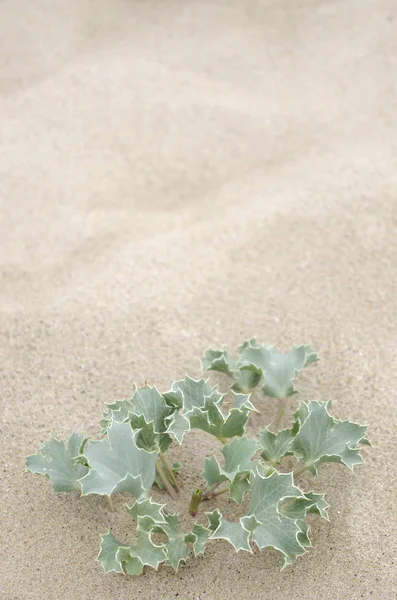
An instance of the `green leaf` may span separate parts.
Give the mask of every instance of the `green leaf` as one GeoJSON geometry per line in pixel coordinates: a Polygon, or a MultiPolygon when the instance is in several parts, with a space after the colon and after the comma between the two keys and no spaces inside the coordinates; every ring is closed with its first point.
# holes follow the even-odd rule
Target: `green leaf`
{"type": "Polygon", "coordinates": [[[236,502],[241,504],[243,502],[245,493],[250,490],[249,478],[246,476],[241,476],[240,474],[235,476],[229,487],[229,493],[230,497],[236,502]]]}
{"type": "Polygon", "coordinates": [[[190,430],[190,422],[188,418],[184,415],[176,411],[173,416],[170,424],[167,430],[167,433],[173,436],[180,445],[182,444],[185,433],[190,430]]]}
{"type": "Polygon", "coordinates": [[[64,441],[59,441],[53,437],[42,445],[40,453],[26,457],[26,468],[29,472],[45,475],[51,480],[54,491],[59,492],[71,492],[76,490],[80,490],[80,484],[78,480],[88,472],[88,468],[83,464],[77,460],[82,445],[86,439],[84,435],[74,432],[67,442],[66,448],[64,441]]]}
{"type": "Polygon", "coordinates": [[[205,546],[209,540],[211,533],[207,528],[199,524],[195,524],[191,533],[186,535],[186,541],[193,543],[193,552],[195,557],[204,552],[205,546]]]}
{"type": "Polygon", "coordinates": [[[168,540],[162,547],[165,553],[164,556],[165,564],[171,566],[176,570],[178,569],[180,562],[186,560],[189,553],[186,536],[180,525],[179,521],[176,515],[164,513],[164,505],[152,502],[150,498],[143,501],[137,501],[131,508],[127,506],[127,510],[138,523],[138,529],[142,527],[142,523],[148,526],[149,532],[156,533],[161,533],[167,536],[168,540]]]}
{"type": "Polygon", "coordinates": [[[125,422],[129,417],[129,413],[131,409],[131,403],[127,400],[119,400],[111,404],[107,404],[102,418],[100,422],[100,435],[102,436],[106,434],[107,430],[111,423],[112,419],[118,422],[125,422]]]}
{"type": "Polygon", "coordinates": [[[189,554],[189,549],[187,543],[189,540],[189,535],[185,534],[176,515],[172,514],[168,514],[164,516],[166,522],[156,526],[153,530],[156,533],[162,533],[167,536],[168,540],[165,546],[166,560],[165,565],[171,566],[177,571],[181,562],[186,560],[189,554]]]}
{"type": "Polygon", "coordinates": [[[259,369],[264,377],[265,383],[262,389],[265,394],[272,397],[283,399],[296,393],[294,386],[294,380],[296,375],[306,366],[318,360],[318,357],[310,345],[294,346],[292,350],[287,353],[283,353],[273,347],[255,347],[249,346],[244,349],[239,358],[238,367],[257,374],[259,369]]]}
{"type": "Polygon", "coordinates": [[[237,438],[228,444],[225,444],[221,451],[225,460],[225,464],[222,468],[216,458],[212,457],[205,459],[203,476],[209,487],[217,483],[229,480],[231,482],[235,479],[237,475],[248,473],[254,468],[256,468],[256,461],[252,463],[252,459],[258,448],[257,441],[246,438],[237,438]]]}
{"type": "Polygon", "coordinates": [[[167,405],[163,397],[155,387],[145,386],[147,387],[141,388],[137,387],[131,401],[132,408],[131,412],[135,415],[144,417],[146,423],[153,423],[153,429],[154,433],[159,434],[164,433],[167,429],[169,424],[168,417],[175,411],[167,405]]]}
{"type": "MultiPolygon", "coordinates": [[[[260,549],[270,547],[278,550],[284,555],[284,566],[293,562],[300,555],[304,553],[305,549],[298,537],[302,530],[298,520],[289,518],[282,515],[279,510],[279,505],[289,498],[299,498],[303,496],[302,491],[294,485],[291,473],[281,474],[276,471],[267,477],[253,472],[250,477],[250,483],[252,495],[251,504],[248,510],[247,517],[254,516],[258,524],[253,528],[252,539],[260,549]]],[[[242,517],[241,522],[247,526],[246,517],[242,517]]]]}
{"type": "Polygon", "coordinates": [[[113,571],[116,572],[123,572],[122,563],[120,557],[120,550],[127,547],[119,545],[121,544],[112,534],[109,530],[106,534],[101,536],[101,542],[100,551],[96,559],[101,563],[105,573],[113,571]]]}
{"type": "Polygon", "coordinates": [[[127,574],[132,575],[138,575],[142,574],[143,570],[143,565],[140,559],[136,557],[131,556],[130,551],[129,553],[129,548],[120,547],[118,554],[118,558],[121,562],[124,570],[127,574]]]}
{"type": "Polygon", "coordinates": [[[173,383],[171,390],[164,395],[166,402],[171,403],[175,406],[180,405],[180,412],[171,416],[171,423],[167,430],[181,443],[185,432],[194,428],[200,429],[220,439],[243,435],[251,410],[256,410],[250,401],[250,395],[234,394],[234,407],[225,415],[221,409],[225,396],[219,392],[215,386],[211,386],[207,380],[195,380],[185,376],[185,379],[173,383]]]}
{"type": "Polygon", "coordinates": [[[258,433],[257,438],[260,446],[261,456],[264,460],[269,462],[273,465],[279,464],[284,456],[292,453],[290,448],[294,437],[294,431],[291,429],[285,429],[277,433],[274,433],[265,428],[258,433]]]}
{"type": "MultiPolygon", "coordinates": [[[[251,553],[252,551],[249,543],[250,531],[245,528],[242,521],[236,522],[230,522],[223,518],[222,514],[218,510],[212,511],[217,514],[209,519],[210,523],[217,520],[218,522],[217,526],[211,535],[211,539],[224,539],[233,545],[236,551],[243,550],[247,551],[251,553]]],[[[209,517],[208,513],[206,517],[209,517]]]]}
{"type": "Polygon", "coordinates": [[[113,570],[120,572],[124,569],[127,573],[140,574],[144,565],[157,569],[161,562],[177,570],[181,562],[186,561],[189,554],[189,543],[192,543],[195,556],[203,552],[211,533],[208,529],[201,525],[195,524],[192,532],[185,534],[176,515],[165,513],[164,505],[153,502],[150,498],[136,501],[133,506],[127,508],[127,510],[137,523],[138,538],[135,544],[128,546],[119,543],[110,532],[102,537],[101,551],[98,558],[102,563],[105,571],[113,570]],[[155,544],[152,539],[152,534],[162,534],[167,538],[164,543],[155,544]]]}
{"type": "Polygon", "coordinates": [[[347,420],[343,421],[335,419],[327,412],[332,402],[323,403],[312,401],[308,403],[302,403],[295,415],[300,427],[291,447],[296,457],[304,462],[305,467],[312,473],[316,474],[318,465],[325,462],[337,462],[345,465],[350,469],[363,462],[359,448],[356,447],[358,443],[369,443],[366,434],[367,427],[356,424],[347,420]]]}
{"type": "Polygon", "coordinates": [[[155,387],[147,386],[145,388],[137,387],[132,398],[128,400],[120,400],[112,404],[108,405],[101,421],[101,434],[105,434],[113,420],[122,423],[129,421],[133,430],[139,431],[136,441],[139,448],[142,448],[148,451],[159,450],[165,452],[173,440],[166,431],[173,422],[174,417],[175,407],[168,404],[165,399],[158,391],[155,387]]]}
{"type": "Polygon", "coordinates": [[[225,539],[231,543],[237,551],[242,549],[251,552],[250,541],[254,542],[260,549],[270,547],[279,551],[284,556],[284,566],[293,562],[297,557],[305,552],[307,546],[310,542],[307,535],[308,527],[302,518],[316,502],[320,503],[320,498],[307,498],[300,489],[294,485],[291,473],[287,474],[281,474],[275,471],[267,477],[257,469],[251,471],[249,481],[252,496],[251,503],[246,516],[242,517],[238,522],[232,523],[225,520],[218,510],[207,514],[209,529],[213,532],[210,539],[225,539]],[[287,501],[291,502],[302,497],[307,502],[303,506],[295,507],[298,517],[294,518],[284,515],[279,508],[285,506],[287,501]]]}
{"type": "Polygon", "coordinates": [[[187,376],[183,379],[173,383],[170,391],[163,395],[170,400],[171,398],[175,400],[177,398],[181,399],[183,412],[186,416],[193,410],[204,407],[207,398],[212,397],[212,401],[216,403],[224,398],[223,394],[219,393],[216,387],[209,384],[208,380],[195,380],[187,376]]]}
{"type": "Polygon", "coordinates": [[[137,432],[133,432],[129,423],[119,423],[113,420],[108,430],[108,440],[91,441],[83,453],[92,469],[80,481],[83,496],[94,493],[110,496],[114,492],[128,492],[138,497],[150,490],[155,478],[155,470],[156,452],[148,452],[138,447],[136,442],[137,432]]]}
{"type": "Polygon", "coordinates": [[[220,372],[225,374],[231,377],[233,377],[236,366],[236,359],[230,356],[228,352],[226,346],[222,350],[218,350],[208,349],[205,353],[201,360],[202,366],[202,371],[210,370],[220,372]]]}
{"type": "Polygon", "coordinates": [[[236,392],[249,393],[257,386],[262,378],[262,371],[258,369],[251,365],[249,369],[245,368],[241,369],[241,368],[236,369],[234,373],[235,381],[231,388],[236,392]]]}
{"type": "Polygon", "coordinates": [[[138,447],[146,450],[150,452],[157,450],[164,452],[167,450],[172,442],[172,439],[168,433],[156,433],[154,430],[154,421],[147,423],[143,415],[139,415],[131,414],[129,421],[133,431],[137,431],[136,442],[138,447]]]}
{"type": "MultiPolygon", "coordinates": [[[[201,360],[203,370],[210,370],[223,373],[235,379],[232,389],[237,392],[250,393],[253,388],[258,384],[262,376],[260,369],[255,371],[240,370],[237,365],[239,357],[234,357],[230,355],[226,347],[219,350],[208,349],[205,353],[201,360]]],[[[256,340],[252,339],[244,342],[239,349],[241,354],[245,348],[257,346],[256,340]]]]}
{"type": "Polygon", "coordinates": [[[164,562],[166,557],[164,547],[164,545],[156,545],[152,540],[150,531],[144,531],[144,526],[140,528],[141,523],[144,518],[140,517],[138,519],[138,536],[137,543],[129,547],[129,554],[133,557],[139,559],[143,566],[149,566],[157,570],[159,565],[164,562]]]}
{"type": "Polygon", "coordinates": [[[287,501],[284,505],[280,505],[280,513],[290,518],[297,519],[304,519],[307,514],[315,514],[326,520],[329,520],[327,512],[329,506],[325,499],[323,494],[317,494],[313,492],[307,492],[302,497],[294,499],[293,501],[287,501]]]}

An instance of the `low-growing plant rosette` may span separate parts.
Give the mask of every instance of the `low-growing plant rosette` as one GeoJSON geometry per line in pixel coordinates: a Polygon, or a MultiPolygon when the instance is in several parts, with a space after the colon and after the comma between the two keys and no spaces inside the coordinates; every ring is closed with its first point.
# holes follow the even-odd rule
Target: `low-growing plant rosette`
{"type": "Polygon", "coordinates": [[[39,453],[26,457],[26,470],[49,477],[55,492],[77,492],[82,496],[98,495],[107,497],[110,503],[113,494],[128,492],[134,501],[126,508],[136,525],[136,539],[129,545],[119,542],[109,528],[102,537],[98,558],[105,572],[111,571],[138,576],[146,567],[172,566],[175,570],[190,557],[202,554],[209,543],[222,539],[228,541],[236,551],[252,552],[254,547],[276,549],[282,556],[282,569],[310,549],[308,514],[314,514],[328,521],[328,504],[323,494],[302,490],[298,478],[305,470],[316,476],[321,463],[338,463],[351,469],[363,462],[359,445],[369,445],[366,426],[334,418],[330,413],[333,403],[316,401],[301,402],[295,413],[291,427],[278,431],[287,399],[296,394],[295,378],[302,369],[318,361],[318,356],[310,346],[295,346],[287,354],[252,339],[240,346],[237,357],[230,356],[225,347],[220,350],[207,350],[202,360],[203,369],[222,372],[233,379],[226,410],[225,396],[207,380],[187,377],[173,383],[168,391],[162,392],[148,385],[136,388],[133,397],[106,405],[100,424],[100,435],[96,441],[76,432],[65,442],[52,438],[43,444],[39,453]],[[244,514],[236,521],[227,520],[218,508],[204,513],[205,525],[194,521],[187,532],[182,527],[178,515],[168,511],[165,503],[154,502],[150,494],[154,484],[176,500],[182,485],[178,463],[170,464],[166,455],[171,443],[181,445],[192,429],[200,429],[223,443],[219,456],[212,455],[204,459],[203,487],[192,491],[188,512],[195,517],[206,500],[225,494],[240,505],[244,514]],[[246,430],[251,413],[257,410],[251,400],[252,391],[261,382],[264,395],[278,400],[278,411],[274,423],[258,431],[255,437],[247,437],[246,430]],[[288,470],[285,457],[293,457],[296,468],[288,470]]]}

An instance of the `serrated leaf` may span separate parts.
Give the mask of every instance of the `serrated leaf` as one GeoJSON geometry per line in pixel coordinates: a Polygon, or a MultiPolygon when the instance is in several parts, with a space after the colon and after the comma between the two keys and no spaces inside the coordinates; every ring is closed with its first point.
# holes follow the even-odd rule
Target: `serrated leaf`
{"type": "Polygon", "coordinates": [[[323,494],[318,494],[311,491],[304,494],[305,495],[292,501],[287,501],[284,505],[280,505],[279,509],[281,514],[290,518],[297,519],[304,519],[307,514],[315,514],[326,520],[329,520],[327,512],[329,506],[325,499],[323,494]]]}
{"type": "Polygon", "coordinates": [[[149,517],[156,523],[164,523],[165,521],[163,510],[166,504],[160,504],[152,501],[151,498],[148,498],[143,500],[138,500],[130,507],[126,507],[127,512],[131,515],[134,520],[137,521],[139,517],[149,517]]]}
{"type": "Polygon", "coordinates": [[[137,431],[136,442],[138,447],[146,450],[150,452],[155,450],[159,450],[164,453],[169,447],[172,442],[172,438],[166,433],[156,433],[154,430],[154,421],[147,423],[144,415],[140,415],[130,414],[129,422],[133,431],[137,431]]]}
{"type": "Polygon", "coordinates": [[[258,433],[257,438],[260,446],[261,456],[264,460],[269,462],[273,465],[279,464],[284,456],[291,454],[291,445],[295,435],[293,429],[285,429],[277,433],[274,433],[265,428],[258,433]]]}
{"type": "Polygon", "coordinates": [[[201,360],[202,366],[202,371],[210,370],[220,372],[225,374],[233,378],[234,371],[236,367],[236,359],[230,356],[228,352],[226,346],[222,350],[218,350],[208,349],[205,353],[201,360]]]}
{"type": "Polygon", "coordinates": [[[323,403],[312,401],[308,403],[302,403],[295,415],[299,425],[299,429],[293,441],[291,448],[297,458],[304,461],[304,465],[311,473],[316,474],[318,465],[325,462],[337,462],[345,465],[350,469],[363,462],[359,448],[356,447],[358,443],[364,443],[368,442],[366,435],[367,427],[356,424],[347,420],[343,421],[335,419],[327,412],[332,402],[323,403]]]}
{"type": "Polygon", "coordinates": [[[304,367],[317,361],[318,357],[310,345],[294,346],[292,350],[287,353],[283,353],[273,347],[255,347],[249,346],[244,349],[239,358],[238,367],[243,370],[247,370],[256,373],[260,370],[265,380],[263,391],[267,396],[283,399],[296,393],[294,386],[294,381],[295,377],[304,367]]]}
{"type": "Polygon", "coordinates": [[[132,557],[129,551],[129,548],[120,547],[118,552],[117,557],[121,562],[124,570],[127,574],[132,575],[140,575],[143,571],[143,565],[140,559],[136,557],[132,557]]]}
{"type": "Polygon", "coordinates": [[[123,572],[122,562],[120,556],[120,550],[127,548],[121,545],[120,543],[109,530],[106,534],[101,536],[101,542],[100,551],[96,559],[101,563],[105,573],[113,571],[116,572],[123,572]]]}
{"type": "Polygon", "coordinates": [[[153,502],[150,498],[142,501],[136,501],[132,507],[126,507],[128,511],[137,523],[138,539],[135,545],[127,547],[130,556],[139,558],[143,565],[149,565],[156,569],[161,561],[177,570],[181,562],[186,560],[189,554],[188,544],[192,542],[195,555],[204,551],[204,547],[210,536],[209,530],[201,525],[196,524],[192,532],[185,534],[176,515],[166,513],[163,505],[153,502]],[[151,536],[156,533],[165,535],[167,539],[164,543],[157,545],[153,543],[151,536]]]}
{"type": "MultiPolygon", "coordinates": [[[[203,371],[210,370],[220,372],[225,374],[235,379],[232,389],[237,392],[250,393],[253,388],[258,384],[262,376],[260,370],[253,371],[241,370],[237,367],[238,357],[231,356],[226,347],[219,350],[208,349],[205,353],[201,360],[203,371]]],[[[239,349],[240,353],[246,348],[258,345],[253,338],[244,342],[239,349]]]]}
{"type": "Polygon", "coordinates": [[[212,397],[213,402],[217,403],[219,401],[223,399],[224,395],[219,392],[216,387],[211,385],[206,379],[195,380],[187,376],[183,379],[173,383],[170,391],[164,395],[167,398],[174,398],[178,397],[182,399],[182,406],[183,412],[186,416],[195,409],[204,407],[207,398],[212,397]]]}
{"type": "MultiPolygon", "coordinates": [[[[280,551],[284,557],[284,566],[293,562],[297,557],[305,552],[304,545],[299,541],[298,537],[302,530],[298,520],[290,519],[279,513],[279,505],[287,498],[298,498],[303,496],[302,491],[294,485],[291,473],[281,474],[276,471],[267,477],[263,477],[259,472],[250,474],[250,484],[252,495],[251,504],[248,510],[247,516],[254,516],[258,523],[252,532],[252,539],[260,549],[271,547],[280,551]]],[[[241,522],[246,523],[246,517],[242,517],[241,522]]]]}
{"type": "Polygon", "coordinates": [[[152,530],[156,533],[162,533],[166,535],[168,539],[167,543],[165,545],[166,558],[165,565],[171,566],[176,570],[177,570],[181,562],[186,560],[189,554],[189,549],[187,543],[189,540],[189,535],[185,534],[176,515],[172,514],[168,514],[163,517],[165,522],[158,525],[152,530]]]}
{"type": "Polygon", "coordinates": [[[155,544],[152,540],[150,531],[145,531],[145,527],[140,528],[140,523],[146,517],[138,517],[138,536],[137,543],[129,547],[129,554],[133,557],[139,559],[143,566],[149,566],[157,570],[158,566],[165,561],[166,556],[164,546],[155,544]]]}
{"type": "Polygon", "coordinates": [[[249,480],[247,476],[241,476],[239,473],[233,480],[230,484],[229,489],[229,494],[230,498],[236,502],[241,504],[243,502],[245,493],[249,491],[250,487],[249,480]]]}
{"type": "Polygon", "coordinates": [[[31,455],[26,458],[26,468],[29,472],[45,475],[51,480],[54,491],[59,492],[71,492],[76,490],[80,490],[80,484],[78,480],[88,472],[88,468],[78,460],[80,449],[83,443],[86,439],[84,435],[74,432],[67,442],[66,447],[64,441],[59,441],[53,437],[42,445],[40,452],[34,455],[31,455]]]}
{"type": "Polygon", "coordinates": [[[251,460],[258,448],[257,441],[246,438],[235,438],[232,442],[225,444],[221,451],[224,457],[225,461],[224,467],[222,467],[214,456],[204,460],[204,471],[202,474],[208,485],[210,487],[217,483],[229,480],[231,483],[237,475],[250,472],[257,464],[251,460]]]}
{"type": "Polygon", "coordinates": [[[83,496],[94,493],[110,496],[114,492],[128,492],[137,497],[150,490],[155,479],[155,464],[157,453],[139,449],[136,443],[137,432],[133,432],[129,423],[119,423],[113,420],[108,430],[108,440],[91,441],[83,453],[92,469],[80,481],[83,496]]]}
{"type": "Polygon", "coordinates": [[[299,510],[299,518],[290,518],[280,513],[280,507],[285,505],[287,500],[293,501],[298,498],[305,498],[311,507],[316,500],[307,498],[300,489],[294,485],[291,473],[287,474],[281,474],[275,471],[267,477],[257,469],[251,471],[249,482],[252,495],[250,506],[246,515],[234,524],[225,520],[218,510],[206,514],[210,530],[213,532],[210,539],[226,539],[238,550],[242,549],[250,551],[250,539],[261,549],[271,547],[281,552],[284,558],[284,566],[293,562],[297,557],[306,551],[306,547],[310,542],[307,536],[308,529],[306,523],[300,518],[302,513],[308,510],[307,504],[299,510]]]}
{"type": "Polygon", "coordinates": [[[129,418],[129,414],[132,407],[128,400],[119,400],[115,402],[107,405],[102,418],[100,422],[100,435],[102,436],[106,434],[107,430],[111,423],[112,419],[118,422],[125,422],[129,418]]]}
{"type": "Polygon", "coordinates": [[[147,424],[148,423],[153,423],[153,429],[154,433],[159,434],[164,433],[168,427],[168,417],[175,411],[167,405],[163,397],[155,387],[147,386],[143,388],[137,387],[131,401],[132,408],[131,412],[138,416],[143,416],[147,424]]]}
{"type": "Polygon", "coordinates": [[[193,544],[193,552],[195,557],[204,552],[206,543],[208,542],[211,534],[209,530],[205,527],[199,524],[195,524],[191,533],[192,534],[187,534],[186,542],[187,540],[193,544]]]}
{"type": "Polygon", "coordinates": [[[261,370],[251,365],[249,369],[247,368],[238,368],[234,371],[234,375],[235,381],[232,386],[232,388],[235,392],[250,393],[259,383],[262,378],[262,374],[261,370]]]}
{"type": "Polygon", "coordinates": [[[218,525],[212,534],[210,539],[224,539],[233,545],[236,551],[243,550],[247,551],[251,553],[252,551],[249,543],[250,531],[245,528],[242,521],[234,522],[230,522],[225,519],[218,510],[219,521],[218,525]]]}
{"type": "Polygon", "coordinates": [[[189,419],[184,415],[176,411],[173,416],[170,424],[167,430],[167,433],[173,436],[180,445],[182,444],[185,433],[191,429],[189,419]]]}
{"type": "Polygon", "coordinates": [[[192,379],[186,376],[185,379],[175,382],[172,386],[171,390],[163,395],[167,402],[181,405],[181,412],[177,413],[170,417],[171,423],[167,430],[168,433],[172,433],[180,444],[184,434],[188,429],[198,428],[220,439],[243,435],[250,411],[255,409],[251,402],[248,395],[234,394],[234,406],[227,415],[223,413],[221,407],[225,396],[219,392],[215,386],[211,386],[208,381],[192,379]]]}

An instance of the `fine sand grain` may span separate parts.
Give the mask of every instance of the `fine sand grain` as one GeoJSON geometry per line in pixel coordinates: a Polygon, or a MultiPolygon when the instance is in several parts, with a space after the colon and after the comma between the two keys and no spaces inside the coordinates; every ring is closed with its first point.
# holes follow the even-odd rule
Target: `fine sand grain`
{"type": "MultiPolygon", "coordinates": [[[[397,5],[395,0],[23,0],[0,0],[0,177],[1,199],[0,272],[1,499],[0,600],[233,600],[356,600],[396,599],[397,507],[396,446],[397,415],[397,5]],[[73,430],[95,435],[104,402],[131,395],[134,380],[167,389],[173,378],[200,373],[198,358],[206,347],[226,343],[232,347],[252,336],[285,349],[293,343],[312,343],[324,359],[299,377],[300,398],[335,399],[334,414],[368,424],[373,448],[364,448],[366,463],[352,473],[336,465],[323,467],[315,488],[328,494],[331,522],[312,520],[313,549],[282,573],[276,552],[235,553],[225,541],[210,546],[204,556],[181,567],[177,574],[167,567],[138,578],[103,573],[95,559],[104,526],[87,500],[54,493],[47,479],[24,473],[24,458],[52,434],[65,439],[73,430]]],[[[171,507],[181,511],[184,525],[192,523],[185,510],[191,490],[200,483],[203,456],[217,448],[211,437],[194,433],[181,452],[174,446],[170,455],[181,462],[182,495],[171,507]]],[[[133,526],[119,497],[112,515],[101,499],[94,499],[123,540],[133,539],[133,526]]],[[[274,404],[261,401],[263,425],[274,416],[274,404]]],[[[224,497],[220,503],[230,517],[239,513],[224,497]]],[[[285,424],[298,400],[292,398],[285,424]]]]}

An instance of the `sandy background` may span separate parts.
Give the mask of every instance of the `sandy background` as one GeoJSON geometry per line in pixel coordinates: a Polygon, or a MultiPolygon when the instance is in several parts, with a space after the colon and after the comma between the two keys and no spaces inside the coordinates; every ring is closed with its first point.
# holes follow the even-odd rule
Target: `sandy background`
{"type": "MultiPolygon", "coordinates": [[[[1,0],[0,5],[0,135],[1,236],[0,250],[1,520],[1,599],[185,600],[280,599],[385,600],[396,597],[397,501],[396,452],[397,320],[397,6],[394,0],[153,1],[123,0],[1,0]],[[280,574],[280,559],[274,552],[235,555],[228,543],[212,544],[203,557],[182,567],[177,575],[167,568],[135,578],[104,574],[95,559],[103,526],[86,499],[54,494],[47,479],[24,473],[24,455],[36,452],[52,431],[62,439],[75,430],[95,435],[104,402],[132,394],[133,382],[147,380],[164,391],[175,377],[200,375],[198,358],[207,346],[236,345],[252,335],[286,349],[293,343],[312,343],[324,359],[300,378],[301,398],[336,399],[335,415],[369,424],[373,449],[365,449],[366,464],[352,474],[338,466],[324,467],[316,488],[327,493],[332,523],[313,521],[313,550],[280,574]]],[[[211,438],[194,433],[182,452],[174,447],[170,455],[182,461],[183,494],[175,507],[182,511],[185,526],[192,522],[185,509],[191,490],[199,483],[203,456],[217,447],[211,438]]],[[[117,513],[109,514],[103,500],[94,500],[114,524],[115,533],[131,541],[133,528],[120,497],[116,499],[117,513]]],[[[274,405],[261,402],[263,425],[274,416],[274,405]]],[[[223,498],[221,504],[230,518],[237,510],[223,498]]]]}

